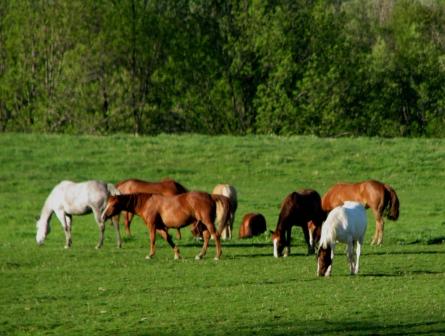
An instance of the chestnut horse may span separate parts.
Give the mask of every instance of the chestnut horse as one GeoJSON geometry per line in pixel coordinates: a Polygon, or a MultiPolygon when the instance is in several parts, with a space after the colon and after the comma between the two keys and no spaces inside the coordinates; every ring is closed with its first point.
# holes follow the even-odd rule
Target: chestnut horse
{"type": "Polygon", "coordinates": [[[239,238],[241,239],[246,238],[250,238],[261,234],[266,231],[266,221],[263,215],[259,213],[247,213],[243,218],[240,228],[239,233],[239,238]]]}
{"type": "Polygon", "coordinates": [[[150,194],[144,193],[113,196],[108,199],[107,205],[101,216],[103,220],[114,216],[122,211],[126,211],[137,214],[144,220],[150,235],[150,253],[148,259],[154,256],[155,252],[155,243],[156,231],[166,240],[173,249],[176,259],[180,259],[179,249],[173,242],[171,237],[168,233],[168,228],[180,228],[191,224],[197,222],[205,228],[203,233],[204,241],[202,249],[195,259],[201,259],[206,253],[208,246],[210,236],[214,237],[216,245],[216,254],[215,259],[219,259],[221,252],[220,231],[227,224],[230,205],[226,197],[219,195],[212,195],[202,192],[188,192],[179,195],[171,196],[165,196],[158,194],[150,194]],[[222,202],[225,209],[225,215],[222,219],[222,224],[219,231],[215,231],[216,203],[218,201],[222,202]]]}
{"type": "Polygon", "coordinates": [[[284,256],[290,255],[291,232],[292,226],[296,225],[301,227],[303,231],[305,240],[308,247],[308,254],[313,254],[315,250],[314,241],[318,241],[323,220],[327,217],[322,209],[320,196],[317,191],[310,189],[303,189],[303,190],[291,193],[283,200],[276,228],[272,233],[272,238],[274,246],[274,257],[278,257],[282,255],[285,247],[287,248],[284,256]],[[314,228],[309,230],[309,225],[314,228]]]}
{"type": "Polygon", "coordinates": [[[334,208],[341,205],[346,201],[353,201],[361,203],[366,209],[371,208],[376,221],[376,226],[374,235],[371,244],[381,245],[383,241],[384,222],[383,217],[385,213],[388,219],[396,221],[399,216],[399,199],[394,189],[387,184],[374,180],[367,180],[359,183],[338,183],[331,187],[324,195],[322,199],[322,206],[324,211],[329,212],[334,208]]]}
{"type": "MultiPolygon", "coordinates": [[[[119,182],[115,185],[121,194],[145,193],[160,194],[166,196],[171,196],[181,194],[187,192],[187,189],[177,182],[171,179],[165,179],[159,182],[150,182],[137,179],[127,179],[119,182]]],[[[133,213],[125,211],[123,214],[124,218],[125,229],[127,234],[127,236],[131,236],[130,226],[134,215],[133,213]]],[[[180,232],[178,229],[177,233],[177,237],[180,238],[180,232]]]]}

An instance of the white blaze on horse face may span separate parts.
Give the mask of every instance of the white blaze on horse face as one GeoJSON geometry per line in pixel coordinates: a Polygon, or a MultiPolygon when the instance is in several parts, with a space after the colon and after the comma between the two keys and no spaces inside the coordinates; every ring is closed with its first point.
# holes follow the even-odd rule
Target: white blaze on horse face
{"type": "Polygon", "coordinates": [[[326,271],[325,276],[326,277],[330,276],[331,275],[332,265],[333,264],[329,265],[326,271]]]}
{"type": "Polygon", "coordinates": [[[312,248],[314,245],[313,233],[314,231],[313,229],[309,229],[309,243],[312,248]]]}
{"type": "Polygon", "coordinates": [[[273,249],[274,257],[276,258],[280,257],[278,255],[278,240],[276,237],[273,241],[273,247],[274,245],[273,249]]]}

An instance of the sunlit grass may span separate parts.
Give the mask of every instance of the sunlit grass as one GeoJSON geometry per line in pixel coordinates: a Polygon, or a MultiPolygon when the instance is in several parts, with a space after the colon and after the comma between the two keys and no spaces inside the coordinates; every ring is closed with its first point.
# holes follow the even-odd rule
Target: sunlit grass
{"type": "MultiPolygon", "coordinates": [[[[118,136],[104,137],[45,135],[0,134],[0,334],[33,335],[104,335],[211,335],[362,334],[439,334],[445,332],[444,254],[445,220],[443,205],[445,181],[445,144],[444,140],[357,138],[321,139],[313,137],[212,137],[195,135],[146,137],[118,136]],[[175,262],[171,249],[158,237],[156,258],[149,261],[144,258],[148,251],[148,234],[138,217],[133,224],[134,237],[126,240],[122,249],[116,249],[112,227],[107,225],[105,245],[100,251],[94,249],[98,236],[97,226],[91,216],[74,217],[72,250],[63,250],[64,236],[59,223],[53,218],[51,233],[42,247],[35,245],[35,220],[51,188],[61,180],[101,179],[113,183],[129,177],[157,180],[167,176],[175,178],[190,189],[210,191],[216,183],[225,182],[236,186],[239,196],[239,206],[235,226],[235,239],[223,243],[223,257],[218,263],[213,260],[214,246],[212,242],[205,260],[194,261],[202,243],[194,241],[187,228],[183,230],[183,239],[178,241],[183,259],[175,262]],[[338,245],[332,278],[320,279],[315,276],[315,257],[305,255],[301,230],[295,229],[291,256],[286,259],[274,259],[268,234],[249,240],[237,240],[237,232],[243,213],[257,210],[265,215],[269,230],[275,227],[281,201],[291,191],[309,186],[323,193],[336,181],[356,181],[374,177],[390,184],[397,190],[401,204],[401,215],[398,222],[386,222],[384,247],[364,246],[359,276],[349,277],[343,245],[338,245]]],[[[367,237],[368,242],[374,230],[373,216],[368,212],[369,222],[367,237]]]]}

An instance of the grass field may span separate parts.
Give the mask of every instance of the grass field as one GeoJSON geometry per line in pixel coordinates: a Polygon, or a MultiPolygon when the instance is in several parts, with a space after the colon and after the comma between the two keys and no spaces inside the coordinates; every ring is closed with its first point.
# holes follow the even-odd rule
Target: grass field
{"type": "MultiPolygon", "coordinates": [[[[213,137],[194,135],[145,137],[119,136],[101,137],[49,135],[0,134],[0,335],[281,335],[312,334],[385,335],[445,334],[445,210],[445,140],[360,138],[321,139],[313,137],[293,137],[289,138],[262,136],[234,137],[227,136],[213,137]],[[158,237],[156,258],[149,260],[143,259],[148,253],[148,233],[139,218],[132,225],[134,237],[126,240],[122,249],[116,249],[112,227],[107,225],[105,244],[101,250],[94,249],[99,234],[92,215],[73,219],[73,248],[64,251],[64,235],[57,220],[53,218],[52,231],[42,247],[35,244],[35,219],[52,187],[63,179],[77,180],[99,179],[114,183],[129,176],[155,181],[167,176],[174,178],[190,189],[209,191],[218,183],[230,183],[238,189],[239,205],[235,225],[235,239],[223,243],[223,254],[220,261],[213,261],[214,243],[202,261],[193,260],[202,245],[192,239],[188,229],[183,229],[183,239],[178,242],[184,259],[175,262],[171,249],[158,237]],[[343,246],[339,244],[331,278],[317,278],[315,257],[306,255],[301,230],[294,228],[292,254],[289,258],[272,258],[272,244],[268,235],[241,241],[236,238],[242,214],[257,210],[265,215],[269,229],[275,229],[280,202],[291,191],[309,186],[323,193],[336,181],[356,181],[369,178],[382,180],[394,187],[400,197],[401,213],[398,222],[386,222],[384,246],[379,247],[364,245],[359,276],[349,276],[343,246]]],[[[374,219],[369,212],[368,243],[374,230],[374,219]]]]}

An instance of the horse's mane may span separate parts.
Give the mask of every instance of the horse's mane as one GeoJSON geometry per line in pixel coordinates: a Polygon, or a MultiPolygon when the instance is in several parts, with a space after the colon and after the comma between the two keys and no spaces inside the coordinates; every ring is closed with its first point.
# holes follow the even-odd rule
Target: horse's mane
{"type": "Polygon", "coordinates": [[[124,209],[138,211],[136,210],[142,207],[142,206],[147,200],[151,198],[153,194],[145,193],[133,193],[135,194],[131,194],[121,195],[117,196],[120,200],[124,209]]]}

